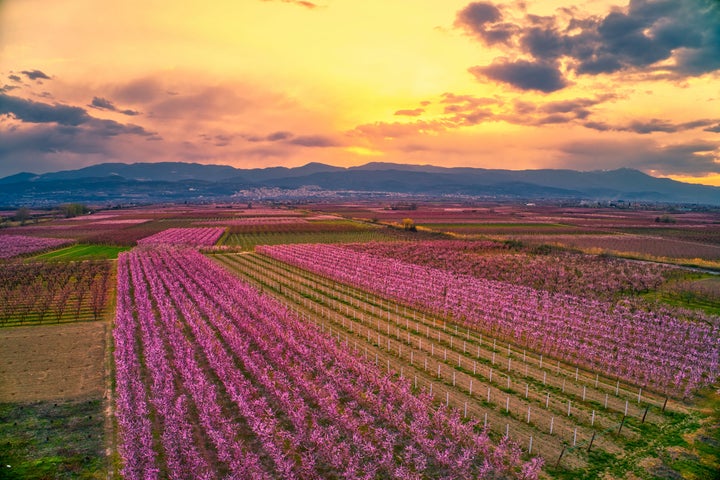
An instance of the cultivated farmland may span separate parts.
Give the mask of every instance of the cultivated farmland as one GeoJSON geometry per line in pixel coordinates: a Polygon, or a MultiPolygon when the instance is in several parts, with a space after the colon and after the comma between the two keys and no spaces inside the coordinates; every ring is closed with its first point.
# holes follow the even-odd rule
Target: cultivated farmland
{"type": "Polygon", "coordinates": [[[281,305],[219,269],[200,255],[191,251],[148,250],[120,256],[117,330],[115,334],[119,428],[122,438],[119,448],[124,461],[125,478],[157,478],[169,476],[211,478],[230,474],[234,478],[309,478],[341,476],[345,478],[419,478],[423,476],[461,478],[495,476],[535,478],[542,462],[521,463],[515,446],[506,440],[494,445],[486,435],[463,422],[457,413],[435,410],[429,397],[413,395],[409,381],[393,380],[389,374],[341,348],[330,335],[317,330],[281,305]]]}
{"type": "Polygon", "coordinates": [[[0,376],[0,456],[11,459],[10,478],[628,478],[710,478],[720,467],[719,397],[720,323],[716,276],[712,272],[659,263],[568,250],[552,240],[591,241],[609,247],[620,238],[658,236],[691,249],[712,266],[718,217],[712,213],[665,214],[656,212],[509,206],[466,206],[441,203],[385,206],[370,204],[320,204],[301,209],[218,206],[150,207],[107,212],[11,228],[15,233],[72,239],[73,246],[51,246],[31,257],[0,260],[0,376]],[[407,217],[420,229],[403,228],[407,217]]]}

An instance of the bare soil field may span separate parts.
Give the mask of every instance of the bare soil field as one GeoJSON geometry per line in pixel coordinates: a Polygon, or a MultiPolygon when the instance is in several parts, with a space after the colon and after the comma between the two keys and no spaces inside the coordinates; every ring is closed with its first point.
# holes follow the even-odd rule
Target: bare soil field
{"type": "Polygon", "coordinates": [[[25,327],[13,327],[0,330],[0,402],[27,402],[47,400],[67,400],[85,397],[102,397],[105,386],[104,380],[105,364],[106,332],[108,325],[105,321],[83,323],[25,327]]]}

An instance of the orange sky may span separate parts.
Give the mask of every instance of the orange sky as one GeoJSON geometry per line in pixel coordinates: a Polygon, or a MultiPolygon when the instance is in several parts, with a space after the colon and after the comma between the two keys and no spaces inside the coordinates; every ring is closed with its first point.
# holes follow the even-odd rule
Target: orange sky
{"type": "Polygon", "coordinates": [[[372,161],[517,169],[535,168],[610,169],[629,166],[655,175],[720,186],[720,32],[720,6],[711,0],[577,1],[480,2],[423,0],[301,1],[296,0],[188,1],[0,0],[0,176],[26,171],[41,173],[112,161],[123,162],[175,160],[227,164],[238,167],[295,166],[315,161],[338,165],[357,165],[372,161]]]}

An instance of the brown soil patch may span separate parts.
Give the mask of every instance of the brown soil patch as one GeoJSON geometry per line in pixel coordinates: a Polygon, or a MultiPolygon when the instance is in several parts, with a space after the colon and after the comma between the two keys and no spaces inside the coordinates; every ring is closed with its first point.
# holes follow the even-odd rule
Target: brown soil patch
{"type": "Polygon", "coordinates": [[[104,379],[105,365],[106,331],[109,326],[106,322],[89,322],[85,323],[5,328],[0,331],[0,402],[25,402],[47,400],[67,400],[87,396],[102,397],[105,387],[104,379]]]}

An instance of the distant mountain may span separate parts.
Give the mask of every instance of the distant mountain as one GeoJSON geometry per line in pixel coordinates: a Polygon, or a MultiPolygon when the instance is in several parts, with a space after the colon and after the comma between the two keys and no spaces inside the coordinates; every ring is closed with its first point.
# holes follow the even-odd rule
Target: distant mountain
{"type": "Polygon", "coordinates": [[[34,181],[47,181],[74,180],[93,177],[98,178],[116,176],[128,179],[142,181],[172,181],[193,180],[220,181],[229,177],[238,176],[238,170],[230,166],[216,165],[205,165],[194,163],[172,162],[161,162],[157,163],[135,163],[131,164],[117,163],[107,163],[95,165],[75,170],[64,171],[37,175],[34,181]]]}
{"type": "Polygon", "coordinates": [[[571,170],[525,170],[521,171],[471,168],[451,168],[426,165],[407,165],[377,162],[355,167],[346,168],[314,163],[295,168],[275,167],[260,169],[239,169],[229,166],[196,164],[177,162],[157,163],[107,163],[74,170],[42,174],[22,173],[0,179],[0,205],[47,204],[72,201],[95,202],[126,202],[143,203],[163,201],[229,200],[236,192],[265,188],[263,195],[282,197],[284,191],[295,190],[294,195],[301,195],[304,187],[333,191],[350,191],[355,196],[372,195],[378,192],[432,196],[461,195],[483,198],[535,200],[540,199],[617,200],[720,205],[720,188],[690,184],[652,177],[634,169],[583,172],[571,170]],[[274,189],[272,194],[266,189],[274,189]]]}
{"type": "Polygon", "coordinates": [[[6,184],[30,181],[38,177],[38,175],[32,173],[24,172],[16,174],[2,178],[0,178],[0,184],[6,184]]]}

